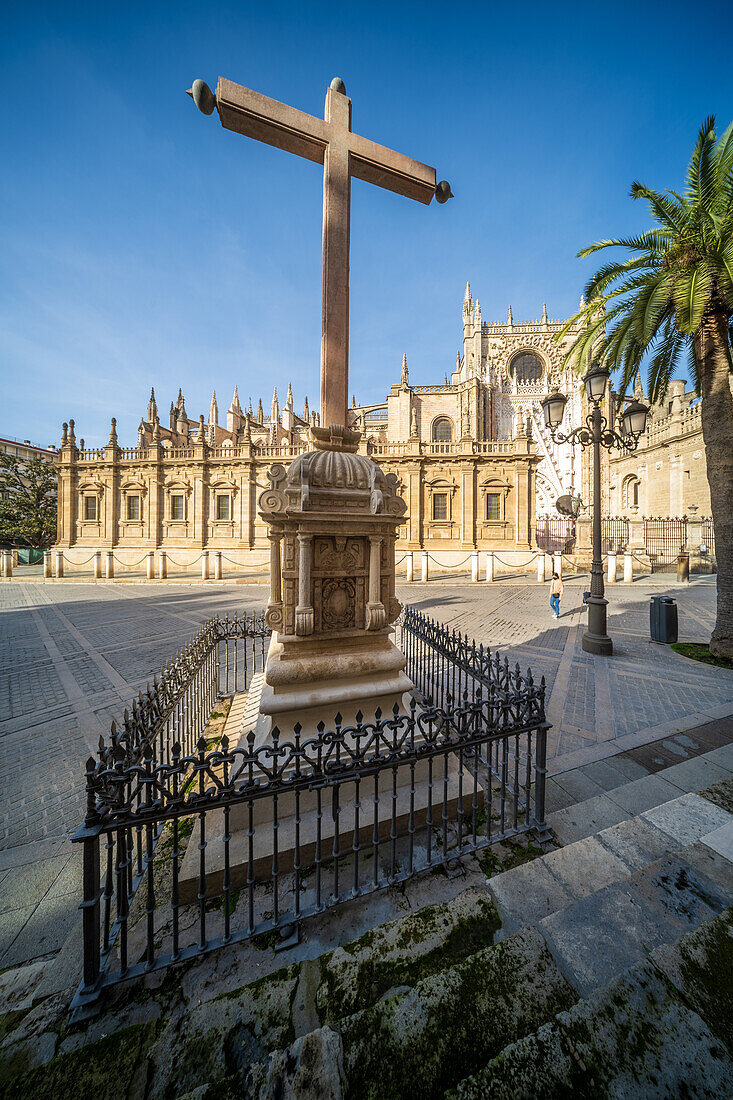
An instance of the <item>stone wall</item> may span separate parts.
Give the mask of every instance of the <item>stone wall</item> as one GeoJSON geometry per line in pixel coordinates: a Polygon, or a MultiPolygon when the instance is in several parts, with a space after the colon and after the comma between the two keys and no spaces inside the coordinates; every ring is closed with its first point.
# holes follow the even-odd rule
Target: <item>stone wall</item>
{"type": "MultiPolygon", "coordinates": [[[[269,554],[266,526],[257,513],[257,497],[268,485],[267,472],[276,461],[286,466],[307,447],[303,444],[267,446],[249,443],[210,447],[205,441],[172,448],[153,442],[141,448],[123,449],[112,443],[100,450],[80,450],[68,440],[59,450],[58,549],[63,550],[67,567],[86,566],[95,549],[114,551],[117,569],[144,568],[143,558],[149,550],[165,549],[174,568],[197,567],[203,549],[223,551],[226,570],[265,565],[269,554]]],[[[371,455],[387,473],[394,473],[409,511],[398,531],[397,554],[408,549],[430,549],[437,565],[452,568],[472,549],[497,549],[507,561],[525,559],[534,537],[534,478],[538,458],[532,441],[523,437],[503,442],[463,440],[449,444],[428,444],[415,439],[394,443],[360,442],[360,453],[371,455]]]]}

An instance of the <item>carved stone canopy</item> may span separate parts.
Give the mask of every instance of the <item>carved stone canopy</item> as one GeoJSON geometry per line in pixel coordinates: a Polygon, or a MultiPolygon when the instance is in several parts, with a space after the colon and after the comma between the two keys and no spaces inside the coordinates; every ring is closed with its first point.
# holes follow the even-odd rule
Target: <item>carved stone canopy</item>
{"type": "Polygon", "coordinates": [[[296,457],[287,470],[280,464],[273,465],[268,473],[271,487],[260,496],[260,506],[265,513],[298,512],[344,509],[351,515],[367,514],[400,517],[406,512],[406,503],[398,496],[397,477],[393,474],[387,474],[369,457],[344,451],[310,451],[296,457]]]}

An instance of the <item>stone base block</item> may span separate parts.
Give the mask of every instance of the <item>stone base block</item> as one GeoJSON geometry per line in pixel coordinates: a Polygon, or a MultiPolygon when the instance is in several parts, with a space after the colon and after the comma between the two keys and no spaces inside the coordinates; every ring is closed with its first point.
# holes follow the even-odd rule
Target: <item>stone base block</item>
{"type": "MultiPolygon", "coordinates": [[[[247,827],[231,832],[229,859],[232,888],[243,888],[247,883],[251,857],[252,876],[257,883],[271,878],[275,851],[275,832],[272,826],[272,798],[264,798],[257,810],[258,823],[254,824],[251,855],[247,827]]],[[[430,803],[436,835],[442,826],[445,787],[445,810],[450,820],[455,820],[461,791],[456,757],[449,757],[448,782],[444,785],[442,757],[435,761],[432,793],[425,781],[415,785],[413,819],[416,829],[425,825],[430,803]]],[[[332,789],[325,789],[321,795],[320,841],[317,809],[301,810],[299,832],[300,863],[302,871],[314,864],[319,844],[322,861],[333,859],[336,831],[332,789]]],[[[206,814],[206,888],[208,898],[223,893],[225,851],[223,811],[206,814]]],[[[200,824],[197,818],[190,838],[179,876],[180,899],[183,904],[195,903],[199,891],[200,851],[200,824]]],[[[355,837],[355,783],[344,783],[340,791],[340,811],[338,819],[338,848],[342,855],[352,851],[355,837]]],[[[374,781],[371,777],[360,782],[358,838],[361,852],[369,855],[374,835],[374,781]]],[[[293,871],[295,851],[295,815],[281,816],[278,798],[277,854],[279,875],[293,871]]],[[[389,840],[393,826],[393,801],[390,769],[380,775],[377,828],[380,841],[389,840]]],[[[398,836],[406,834],[410,816],[410,767],[403,765],[397,770],[407,774],[399,777],[394,808],[394,821],[398,836]]],[[[464,807],[470,816],[473,798],[473,777],[464,769],[462,798],[464,807]]],[[[484,791],[479,783],[477,794],[478,809],[484,806],[484,791]]],[[[249,819],[249,802],[239,806],[240,816],[249,819]]],[[[315,792],[307,792],[310,799],[316,800],[315,792]]]]}

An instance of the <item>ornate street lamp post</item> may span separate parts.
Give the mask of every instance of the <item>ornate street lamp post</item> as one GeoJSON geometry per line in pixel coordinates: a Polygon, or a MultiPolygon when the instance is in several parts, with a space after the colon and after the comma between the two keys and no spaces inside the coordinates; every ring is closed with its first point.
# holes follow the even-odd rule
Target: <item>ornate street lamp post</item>
{"type": "Polygon", "coordinates": [[[614,644],[606,631],[606,608],[609,601],[605,600],[601,543],[601,483],[600,446],[610,450],[615,447],[628,451],[634,451],[647,423],[648,407],[632,399],[619,414],[619,431],[615,431],[601,412],[600,403],[605,393],[610,372],[607,368],[597,365],[590,368],[583,380],[592,409],[584,424],[565,435],[558,431],[563,419],[567,398],[564,394],[554,390],[542,403],[545,421],[554,442],[593,447],[593,557],[591,569],[591,593],[588,603],[588,627],[582,639],[582,649],[596,655],[611,655],[614,644]]]}

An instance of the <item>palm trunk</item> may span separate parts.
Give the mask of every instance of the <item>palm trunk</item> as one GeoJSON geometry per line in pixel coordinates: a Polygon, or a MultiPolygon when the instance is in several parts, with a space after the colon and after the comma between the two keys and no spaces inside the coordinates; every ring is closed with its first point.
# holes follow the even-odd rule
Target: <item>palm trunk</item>
{"type": "Polygon", "coordinates": [[[718,570],[716,623],[710,642],[710,652],[718,656],[733,657],[733,397],[730,386],[731,359],[729,350],[727,313],[719,307],[711,307],[703,317],[694,339],[702,391],[701,417],[715,537],[715,550],[718,570]]]}

